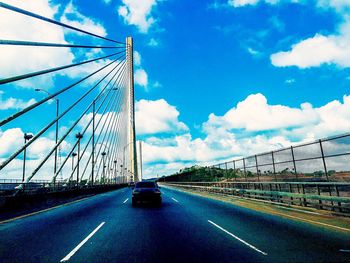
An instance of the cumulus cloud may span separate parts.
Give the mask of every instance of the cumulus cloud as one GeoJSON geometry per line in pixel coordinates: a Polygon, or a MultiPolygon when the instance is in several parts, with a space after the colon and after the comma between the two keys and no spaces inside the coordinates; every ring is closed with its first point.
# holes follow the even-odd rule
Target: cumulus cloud
{"type": "Polygon", "coordinates": [[[155,40],[157,39],[151,38],[148,43],[147,45],[152,47],[156,47],[159,46],[159,41],[155,40]]]}
{"type": "Polygon", "coordinates": [[[244,129],[248,131],[257,131],[279,129],[289,127],[303,126],[310,123],[314,123],[318,121],[318,116],[314,111],[311,104],[307,103],[302,104],[299,109],[281,105],[269,105],[265,96],[261,94],[251,94],[243,101],[238,103],[237,106],[228,111],[225,115],[219,117],[214,114],[210,114],[209,119],[204,125],[204,129],[214,126],[223,126],[229,129],[244,129]]]}
{"type": "Polygon", "coordinates": [[[180,133],[189,129],[184,123],[179,121],[178,118],[180,113],[175,107],[167,103],[163,98],[159,100],[152,101],[150,100],[141,100],[137,102],[135,106],[136,124],[136,129],[138,134],[145,134],[168,133],[180,133]]]}
{"type": "MultiPolygon", "coordinates": [[[[5,78],[54,67],[71,64],[78,58],[70,48],[39,48],[23,46],[2,46],[0,49],[0,56],[1,78],[5,78]],[[18,63],[13,63],[13,61],[21,61],[18,63]]],[[[39,42],[66,43],[65,32],[62,27],[40,21],[40,20],[17,14],[2,8],[0,11],[1,20],[0,25],[1,38],[5,39],[35,41],[39,42]]],[[[86,73],[91,73],[93,69],[102,67],[102,62],[97,62],[48,75],[45,75],[22,81],[16,82],[17,87],[28,88],[32,88],[40,86],[48,89],[54,86],[54,80],[56,75],[62,75],[70,77],[76,77],[86,73]]],[[[61,18],[61,22],[99,34],[103,36],[107,35],[106,31],[101,24],[81,14],[71,2],[65,8],[61,18]]],[[[58,6],[54,6],[50,0],[35,0],[28,1],[12,0],[7,2],[12,5],[38,14],[49,18],[54,19],[58,10],[58,6]]],[[[66,31],[67,35],[76,31],[66,31]]]]}
{"type": "Polygon", "coordinates": [[[134,51],[134,62],[135,66],[141,66],[141,56],[139,52],[138,51],[134,51]]]}
{"type": "Polygon", "coordinates": [[[142,59],[141,55],[138,51],[134,51],[134,66],[135,64],[134,78],[135,84],[141,86],[146,91],[148,91],[149,82],[148,77],[148,75],[144,68],[142,66],[142,59]]]}
{"type": "Polygon", "coordinates": [[[335,33],[326,35],[317,33],[312,37],[301,40],[291,46],[290,50],[276,52],[270,56],[271,61],[274,66],[279,67],[295,66],[301,68],[317,67],[326,64],[333,64],[342,67],[349,67],[350,65],[349,58],[350,60],[350,21],[348,17],[348,10],[350,7],[350,1],[336,1],[338,0],[331,1],[319,0],[316,5],[320,8],[326,8],[335,10],[343,20],[338,27],[335,33]]]}
{"type": "MultiPolygon", "coordinates": [[[[291,107],[284,105],[271,105],[263,94],[252,94],[221,116],[210,114],[208,120],[202,124],[202,130],[204,137],[193,138],[185,128],[178,134],[178,128],[164,124],[169,121],[163,119],[170,115],[160,108],[170,108],[168,103],[161,101],[166,107],[152,107],[152,113],[157,108],[156,115],[148,113],[142,118],[136,117],[138,134],[148,135],[143,146],[144,151],[143,158],[146,166],[157,165],[159,170],[164,171],[169,167],[190,166],[196,164],[205,165],[259,153],[283,148],[295,144],[312,141],[316,139],[350,131],[350,96],[344,96],[342,101],[334,100],[320,107],[314,107],[309,103],[304,103],[297,107],[291,107]],[[168,136],[155,137],[154,133],[167,132],[168,136]],[[149,132],[139,132],[143,129],[149,132]],[[139,127],[145,125],[148,127],[139,127]]],[[[178,117],[179,113],[174,106],[170,106],[173,112],[172,124],[179,123],[178,117]]],[[[138,114],[143,113],[142,108],[138,108],[138,114]]],[[[154,171],[150,168],[149,172],[154,171]]]]}
{"type": "Polygon", "coordinates": [[[3,96],[4,92],[2,91],[0,91],[0,110],[18,109],[22,109],[27,107],[35,103],[37,101],[34,99],[33,98],[27,101],[24,101],[24,100],[11,97],[4,99],[3,96]]]}
{"type": "MultiPolygon", "coordinates": [[[[61,17],[61,22],[65,23],[70,25],[93,33],[104,37],[108,34],[102,24],[92,19],[81,14],[73,4],[71,0],[64,10],[63,14],[61,17]]],[[[83,34],[76,31],[69,31],[70,33],[81,34],[83,34]]]]}
{"type": "MultiPolygon", "coordinates": [[[[340,17],[341,22],[336,32],[327,35],[319,33],[317,33],[312,37],[303,39],[292,45],[290,49],[286,51],[278,51],[270,56],[271,62],[274,66],[279,67],[295,66],[301,68],[317,67],[326,64],[333,64],[342,67],[350,67],[350,21],[348,16],[350,5],[350,1],[336,0],[318,0],[312,3],[317,8],[334,10],[340,17]]],[[[264,3],[273,5],[278,4],[289,3],[304,4],[308,3],[307,1],[285,0],[229,0],[227,6],[238,8],[248,6],[253,6],[259,3],[264,3]]],[[[273,17],[269,20],[277,30],[283,31],[284,27],[283,22],[273,17]]]]}
{"type": "Polygon", "coordinates": [[[255,5],[260,1],[258,0],[229,0],[228,3],[230,5],[234,7],[240,7],[248,5],[255,5]]]}
{"type": "MultiPolygon", "coordinates": [[[[69,49],[45,49],[45,52],[41,49],[30,47],[8,46],[1,46],[0,51],[1,61],[0,59],[1,78],[9,77],[43,69],[72,63],[74,56],[69,49]],[[19,61],[19,63],[13,63],[13,61],[19,61]]],[[[57,43],[66,43],[63,30],[62,28],[27,16],[17,14],[2,8],[0,10],[0,26],[1,38],[6,39],[50,42],[57,43]]],[[[57,9],[47,0],[27,1],[13,0],[6,3],[31,11],[53,19],[57,9]]],[[[47,88],[52,86],[52,79],[45,76],[35,78],[35,81],[42,81],[39,83],[46,83],[47,88]]],[[[33,86],[32,82],[27,81],[20,83],[24,86],[33,86]]]]}
{"type": "Polygon", "coordinates": [[[335,64],[344,67],[350,67],[350,21],[342,25],[340,32],[337,34],[325,36],[317,33],[314,37],[303,40],[293,45],[289,51],[282,51],[271,55],[271,61],[273,65],[278,67],[295,66],[302,68],[306,68],[319,66],[323,64],[335,64]]]}
{"type": "Polygon", "coordinates": [[[141,33],[147,33],[149,29],[156,21],[151,14],[152,12],[152,8],[157,5],[157,0],[145,0],[141,1],[135,0],[122,0],[123,4],[118,8],[118,14],[123,18],[125,23],[129,25],[135,25],[141,33]]]}
{"type": "Polygon", "coordinates": [[[135,84],[136,84],[145,88],[147,87],[148,83],[148,76],[145,70],[143,69],[136,69],[135,72],[135,84]]]}

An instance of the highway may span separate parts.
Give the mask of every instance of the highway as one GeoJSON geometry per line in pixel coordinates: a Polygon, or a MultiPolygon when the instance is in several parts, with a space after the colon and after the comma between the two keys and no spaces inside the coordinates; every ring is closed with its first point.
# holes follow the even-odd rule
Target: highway
{"type": "Polygon", "coordinates": [[[117,262],[233,262],[350,262],[350,235],[341,234],[308,224],[258,212],[233,205],[201,197],[162,187],[163,199],[163,207],[143,206],[132,208],[131,203],[131,189],[122,189],[90,197],[83,200],[41,213],[0,224],[0,262],[117,262]]]}

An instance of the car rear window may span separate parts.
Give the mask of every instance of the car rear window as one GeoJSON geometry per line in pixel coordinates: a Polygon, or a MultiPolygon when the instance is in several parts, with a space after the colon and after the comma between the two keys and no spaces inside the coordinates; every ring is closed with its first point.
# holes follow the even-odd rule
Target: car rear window
{"type": "Polygon", "coordinates": [[[135,187],[138,188],[155,188],[156,186],[154,182],[140,182],[138,183],[137,183],[135,187]]]}

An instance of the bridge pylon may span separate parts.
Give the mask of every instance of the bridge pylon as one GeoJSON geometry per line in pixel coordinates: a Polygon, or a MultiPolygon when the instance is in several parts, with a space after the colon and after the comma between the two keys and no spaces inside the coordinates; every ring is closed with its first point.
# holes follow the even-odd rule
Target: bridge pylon
{"type": "Polygon", "coordinates": [[[128,131],[129,155],[129,160],[128,164],[130,169],[130,172],[133,178],[133,181],[136,182],[140,180],[138,175],[137,160],[136,142],[135,123],[135,107],[134,101],[135,103],[134,84],[134,70],[133,47],[133,37],[126,37],[126,57],[128,77],[128,131]]]}

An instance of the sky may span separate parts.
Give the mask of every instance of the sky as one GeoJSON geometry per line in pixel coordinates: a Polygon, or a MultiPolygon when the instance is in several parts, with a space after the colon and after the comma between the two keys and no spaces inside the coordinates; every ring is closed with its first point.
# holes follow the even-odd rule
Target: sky
{"type": "MultiPolygon", "coordinates": [[[[206,165],[250,155],[348,132],[350,128],[350,0],[214,0],[191,1],[179,0],[63,0],[59,1],[39,0],[22,1],[18,0],[5,0],[5,2],[123,42],[128,35],[134,37],[136,116],[136,127],[137,139],[143,141],[144,178],[172,173],[195,164],[206,165]]],[[[46,67],[48,62],[51,66],[68,64],[83,55],[68,49],[41,54],[39,50],[13,50],[0,48],[0,78],[46,67]],[[7,63],[19,59],[19,63],[7,63]]],[[[0,10],[0,39],[21,39],[50,42],[65,42],[90,41],[79,35],[73,34],[51,25],[39,26],[34,21],[0,10]]],[[[99,62],[91,66],[68,71],[53,78],[42,78],[13,87],[0,89],[0,117],[5,116],[27,106],[41,98],[42,94],[33,93],[32,88],[44,85],[52,91],[69,79],[91,72],[91,67],[98,68],[99,62]]],[[[17,138],[22,137],[25,122],[18,121],[17,126],[3,128],[0,132],[0,158],[7,155],[17,138]]],[[[48,120],[53,107],[47,104],[47,114],[36,113],[40,118],[31,119],[32,126],[39,125],[40,121],[48,120]]],[[[37,150],[38,157],[42,148],[53,143],[49,135],[37,150]]],[[[99,53],[93,50],[83,56],[90,57],[99,53]]]]}

